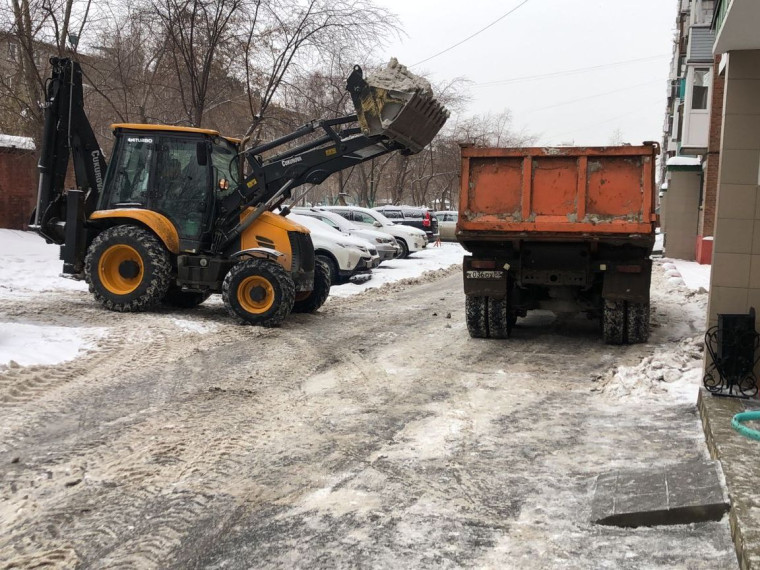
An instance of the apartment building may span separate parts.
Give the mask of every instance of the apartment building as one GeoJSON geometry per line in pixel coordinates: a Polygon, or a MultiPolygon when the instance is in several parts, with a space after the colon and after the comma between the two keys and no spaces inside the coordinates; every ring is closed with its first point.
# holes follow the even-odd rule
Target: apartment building
{"type": "Polygon", "coordinates": [[[708,316],[708,326],[716,325],[718,313],[748,313],[753,306],[760,317],[760,199],[757,194],[760,189],[760,2],[756,0],[716,0],[712,28],[715,35],[714,54],[722,56],[716,72],[724,82],[723,106],[721,116],[722,133],[719,151],[719,172],[717,176],[717,195],[713,260],[708,316]]]}
{"type": "Polygon", "coordinates": [[[661,214],[666,231],[665,254],[671,257],[709,263],[712,256],[714,208],[717,183],[717,156],[720,133],[711,127],[711,118],[716,116],[714,107],[721,99],[721,86],[715,86],[715,57],[712,51],[714,36],[712,25],[714,10],[714,0],[679,0],[670,77],[663,143],[661,214]]]}

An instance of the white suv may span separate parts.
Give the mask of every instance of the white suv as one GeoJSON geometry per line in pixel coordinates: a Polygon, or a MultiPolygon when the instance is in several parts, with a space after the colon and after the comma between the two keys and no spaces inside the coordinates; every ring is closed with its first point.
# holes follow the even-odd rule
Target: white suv
{"type": "Polygon", "coordinates": [[[342,233],[361,238],[366,240],[375,246],[378,252],[381,262],[398,257],[400,252],[400,248],[395,239],[386,233],[365,227],[361,227],[351,222],[336,212],[328,211],[321,207],[294,207],[291,212],[301,215],[313,217],[329,225],[342,233]]]}
{"type": "Polygon", "coordinates": [[[315,257],[327,263],[330,269],[331,284],[338,284],[347,282],[359,273],[366,272],[379,265],[380,259],[374,246],[365,240],[342,234],[333,228],[314,218],[290,213],[287,217],[293,221],[305,227],[309,230],[314,247],[315,257]]]}
{"type": "Polygon", "coordinates": [[[325,209],[336,212],[353,223],[376,229],[391,235],[395,238],[401,249],[399,257],[404,258],[415,252],[423,250],[427,246],[428,240],[426,233],[422,230],[405,225],[395,224],[379,212],[371,209],[352,206],[326,206],[325,209]]]}

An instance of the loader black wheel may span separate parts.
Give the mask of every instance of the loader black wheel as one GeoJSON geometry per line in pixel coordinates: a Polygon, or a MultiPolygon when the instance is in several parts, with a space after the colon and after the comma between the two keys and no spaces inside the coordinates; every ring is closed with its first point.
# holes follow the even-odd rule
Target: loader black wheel
{"type": "Polygon", "coordinates": [[[602,323],[603,338],[605,343],[616,345],[624,344],[626,335],[626,320],[625,301],[619,300],[605,300],[603,308],[602,323]]]}
{"type": "Polygon", "coordinates": [[[627,337],[626,342],[629,344],[644,343],[648,340],[649,332],[650,307],[649,303],[642,303],[626,302],[626,331],[627,337]]]}
{"type": "Polygon", "coordinates": [[[491,338],[506,339],[511,335],[512,324],[511,317],[508,312],[508,298],[501,298],[487,297],[487,303],[488,325],[488,336],[491,338]]]}
{"type": "Polygon", "coordinates": [[[89,248],[85,261],[85,278],[94,297],[108,309],[121,312],[132,312],[146,310],[158,304],[165,296],[169,288],[172,270],[169,253],[159,239],[148,230],[133,225],[120,225],[105,230],[95,238],[89,248]]]}
{"type": "Polygon", "coordinates": [[[258,259],[248,259],[237,264],[230,270],[224,280],[222,293],[225,306],[230,314],[243,324],[249,324],[270,327],[278,326],[292,310],[295,297],[295,284],[282,266],[272,260],[258,259]]]}
{"type": "Polygon", "coordinates": [[[194,292],[184,291],[179,287],[175,285],[171,285],[167,293],[163,300],[163,303],[169,306],[180,308],[194,308],[200,305],[210,297],[211,293],[209,292],[194,292]]]}
{"type": "Polygon", "coordinates": [[[330,276],[330,270],[326,263],[319,259],[315,259],[314,285],[313,289],[302,298],[298,298],[295,302],[292,311],[298,313],[314,313],[322,306],[328,297],[331,285],[330,276]]]}
{"type": "Polygon", "coordinates": [[[469,334],[474,338],[488,338],[489,334],[488,325],[488,298],[480,296],[466,296],[466,301],[465,305],[466,313],[466,322],[469,334]]]}

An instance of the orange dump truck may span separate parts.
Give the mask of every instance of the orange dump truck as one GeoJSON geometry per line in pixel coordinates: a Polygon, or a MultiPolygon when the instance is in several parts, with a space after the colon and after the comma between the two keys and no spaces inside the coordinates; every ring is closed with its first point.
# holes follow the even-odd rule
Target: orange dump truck
{"type": "Polygon", "coordinates": [[[650,256],[655,236],[654,169],[659,147],[654,142],[638,146],[567,148],[489,148],[463,147],[459,212],[456,236],[468,252],[463,261],[467,327],[472,337],[508,338],[518,317],[525,317],[530,309],[545,309],[560,313],[584,312],[601,320],[604,340],[611,345],[644,342],[648,339],[651,267],[650,256]]]}

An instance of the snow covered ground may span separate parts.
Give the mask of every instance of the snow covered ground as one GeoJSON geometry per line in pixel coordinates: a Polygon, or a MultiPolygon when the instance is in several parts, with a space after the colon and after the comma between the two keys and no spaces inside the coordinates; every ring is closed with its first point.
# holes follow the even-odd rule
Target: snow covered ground
{"type": "MultiPolygon", "coordinates": [[[[86,283],[62,277],[58,246],[47,244],[35,233],[0,229],[0,299],[14,300],[72,292],[87,292],[86,283]]],[[[0,369],[5,366],[51,365],[71,360],[83,353],[96,347],[96,341],[108,335],[108,329],[101,327],[67,326],[53,325],[42,321],[25,322],[0,312],[0,369]]],[[[426,250],[413,254],[410,258],[389,261],[374,270],[371,280],[361,284],[346,284],[332,287],[331,296],[346,297],[391,283],[419,277],[425,272],[437,270],[461,263],[464,250],[458,243],[444,243],[439,247],[429,246],[426,250]]],[[[207,335],[218,330],[218,324],[175,318],[172,323],[183,331],[207,335]]],[[[210,299],[209,304],[218,306],[222,303],[218,297],[210,299]]]]}
{"type": "Polygon", "coordinates": [[[704,289],[704,291],[709,291],[711,270],[711,265],[707,264],[702,264],[692,261],[665,258],[663,261],[663,267],[670,282],[677,285],[682,284],[688,288],[694,290],[704,289]]]}

